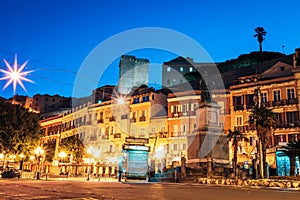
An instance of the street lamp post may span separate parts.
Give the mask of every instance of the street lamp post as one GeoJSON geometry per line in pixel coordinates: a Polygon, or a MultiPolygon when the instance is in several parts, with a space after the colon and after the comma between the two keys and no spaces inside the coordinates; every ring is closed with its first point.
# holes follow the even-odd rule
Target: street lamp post
{"type": "Polygon", "coordinates": [[[25,155],[21,153],[22,154],[19,154],[20,159],[21,158],[20,164],[20,168],[19,166],[20,170],[23,170],[23,166],[25,155]]]}
{"type": "Polygon", "coordinates": [[[41,178],[41,168],[40,170],[41,158],[43,157],[40,157],[44,154],[44,150],[40,147],[38,147],[35,149],[35,153],[37,157],[38,163],[38,170],[36,178],[37,176],[37,180],[40,180],[41,178]]]}
{"type": "Polygon", "coordinates": [[[62,151],[58,154],[58,155],[62,164],[62,168],[61,172],[65,172],[63,171],[64,163],[66,162],[64,162],[67,155],[66,152],[62,151]]]}

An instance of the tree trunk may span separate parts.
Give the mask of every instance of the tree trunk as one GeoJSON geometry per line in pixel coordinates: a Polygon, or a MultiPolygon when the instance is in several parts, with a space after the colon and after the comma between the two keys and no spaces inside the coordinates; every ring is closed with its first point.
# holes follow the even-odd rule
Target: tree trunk
{"type": "Polygon", "coordinates": [[[234,147],[234,152],[233,165],[233,169],[235,177],[237,177],[237,149],[238,151],[237,146],[234,147]]]}
{"type": "Polygon", "coordinates": [[[295,176],[296,175],[295,172],[296,168],[295,163],[296,165],[295,160],[295,156],[291,155],[293,156],[290,156],[290,176],[295,176]]]}
{"type": "Polygon", "coordinates": [[[268,178],[269,177],[268,170],[268,165],[266,161],[266,144],[264,143],[262,143],[262,148],[263,160],[264,178],[268,178]]]}
{"type": "Polygon", "coordinates": [[[262,49],[262,43],[260,41],[259,45],[260,53],[260,62],[263,62],[262,49]]]}

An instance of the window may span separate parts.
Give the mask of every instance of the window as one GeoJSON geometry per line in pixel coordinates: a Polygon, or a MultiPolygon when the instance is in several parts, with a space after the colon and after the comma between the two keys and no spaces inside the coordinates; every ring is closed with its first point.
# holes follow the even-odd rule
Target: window
{"type": "Polygon", "coordinates": [[[170,83],[170,80],[168,78],[167,80],[167,85],[171,84],[170,83]]]}
{"type": "Polygon", "coordinates": [[[242,96],[235,96],[233,97],[234,103],[233,101],[234,105],[234,110],[243,110],[243,100],[242,96]]]}
{"type": "Polygon", "coordinates": [[[142,100],[143,98],[143,102],[148,102],[149,100],[149,96],[143,96],[142,100]]]}
{"type": "Polygon", "coordinates": [[[141,110],[141,117],[145,117],[146,115],[146,110],[141,110]]]}
{"type": "Polygon", "coordinates": [[[181,112],[181,105],[172,105],[171,108],[171,113],[177,113],[181,112]]]}
{"type": "Polygon", "coordinates": [[[155,133],[155,127],[151,129],[151,133],[155,133]]]}
{"type": "Polygon", "coordinates": [[[187,144],[183,144],[183,149],[181,150],[186,150],[187,148],[187,144]]]}
{"type": "Polygon", "coordinates": [[[268,93],[265,92],[261,93],[261,103],[267,103],[267,94],[268,93]]]}
{"type": "Polygon", "coordinates": [[[186,132],[186,124],[181,124],[181,132],[184,133],[186,132]]]}
{"type": "Polygon", "coordinates": [[[296,121],[297,121],[297,114],[299,113],[295,112],[286,112],[287,120],[287,122],[292,123],[296,121]]]}
{"type": "Polygon", "coordinates": [[[193,67],[189,67],[189,71],[192,72],[193,72],[193,67]]]}
{"type": "Polygon", "coordinates": [[[145,129],[143,128],[141,128],[141,134],[144,138],[145,129]]]}
{"type": "Polygon", "coordinates": [[[243,124],[243,117],[241,116],[237,116],[236,119],[236,125],[238,126],[242,126],[243,124]]]}
{"type": "Polygon", "coordinates": [[[291,88],[287,89],[287,96],[288,100],[291,100],[295,98],[294,92],[294,88],[291,88]]]}
{"type": "Polygon", "coordinates": [[[255,137],[250,137],[249,143],[250,141],[250,146],[255,146],[256,144],[256,142],[255,137]]]}
{"type": "Polygon", "coordinates": [[[134,97],[133,104],[139,103],[139,97],[136,97],[135,99],[134,97]]]}
{"type": "Polygon", "coordinates": [[[114,133],[114,127],[111,127],[111,135],[115,134],[114,133]]]}
{"type": "Polygon", "coordinates": [[[183,113],[185,113],[189,111],[189,104],[183,104],[182,107],[183,105],[182,109],[183,113]]]}
{"type": "Polygon", "coordinates": [[[178,150],[178,145],[177,144],[173,144],[173,150],[178,150]]]}
{"type": "Polygon", "coordinates": [[[184,68],[182,66],[179,68],[180,72],[183,72],[184,68]]]}
{"type": "Polygon", "coordinates": [[[169,72],[171,71],[171,67],[168,66],[167,69],[168,73],[169,72]]]}
{"type": "Polygon", "coordinates": [[[276,90],[274,91],[273,92],[274,101],[276,101],[274,102],[279,101],[281,100],[280,95],[280,90],[276,90]]]}

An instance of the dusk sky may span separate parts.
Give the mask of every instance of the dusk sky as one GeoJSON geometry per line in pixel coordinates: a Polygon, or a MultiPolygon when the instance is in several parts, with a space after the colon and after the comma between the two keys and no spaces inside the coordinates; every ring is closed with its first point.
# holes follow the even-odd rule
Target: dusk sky
{"type": "MultiPolygon", "coordinates": [[[[84,88],[84,85],[74,86],[74,81],[77,71],[88,54],[101,42],[114,35],[127,30],[144,27],[158,27],[171,29],[183,33],[197,41],[207,52],[215,62],[220,62],[235,58],[242,54],[258,50],[258,44],[254,36],[254,29],[259,26],[264,27],[267,33],[262,50],[283,52],[282,44],[286,54],[292,54],[296,48],[300,47],[300,29],[299,14],[300,2],[296,0],[275,1],[271,0],[264,1],[260,0],[243,1],[233,0],[229,1],[213,0],[178,1],[174,0],[131,1],[77,0],[2,0],[0,4],[0,69],[6,69],[3,58],[13,65],[14,54],[18,55],[19,64],[29,60],[25,71],[35,70],[26,77],[36,82],[34,83],[23,82],[28,91],[26,93],[19,85],[16,92],[21,95],[48,94],[54,95],[71,96],[73,87],[79,87],[84,88]]],[[[143,51],[132,52],[128,54],[149,59],[151,63],[156,63],[160,64],[176,57],[172,54],[156,50],[147,50],[143,51]]],[[[97,85],[110,84],[116,84],[118,75],[118,58],[108,69],[97,85]]],[[[4,90],[0,91],[0,96],[7,98],[13,96],[13,89],[11,85],[4,90]]],[[[161,78],[156,72],[156,77],[152,77],[158,85],[161,78]]],[[[7,83],[3,79],[0,83],[0,89],[7,83]]],[[[91,91],[87,90],[83,95],[91,94],[91,91]]],[[[93,80],[98,79],[92,76],[93,80]]],[[[0,72],[0,77],[4,76],[0,72]]]]}

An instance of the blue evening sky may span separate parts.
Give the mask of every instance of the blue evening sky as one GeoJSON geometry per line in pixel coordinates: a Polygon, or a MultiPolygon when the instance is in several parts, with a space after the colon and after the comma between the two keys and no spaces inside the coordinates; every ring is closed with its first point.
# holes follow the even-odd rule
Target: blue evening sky
{"type": "MultiPolygon", "coordinates": [[[[84,60],[93,49],[101,42],[114,35],[126,30],[143,27],[161,27],[178,31],[192,38],[202,45],[215,62],[219,62],[234,58],[242,54],[258,50],[258,43],[253,37],[256,26],[263,26],[268,33],[263,44],[263,50],[283,52],[282,44],[287,55],[293,53],[295,48],[300,47],[300,33],[299,14],[300,2],[296,0],[275,1],[271,0],[253,0],[249,1],[231,0],[197,0],[191,1],[165,0],[153,0],[149,1],[137,0],[130,1],[84,0],[0,0],[0,69],[6,69],[3,59],[13,62],[14,54],[18,55],[19,64],[29,60],[26,70],[36,70],[27,77],[35,82],[34,84],[25,82],[26,92],[18,85],[17,93],[21,95],[48,94],[54,95],[71,96],[73,87],[77,87],[86,90],[82,95],[88,95],[92,92],[83,85],[78,86],[74,84],[75,75],[84,60]]],[[[175,58],[174,54],[157,50],[146,50],[142,51],[131,52],[132,55],[149,59],[151,63],[156,63],[150,76],[151,82],[159,84],[161,80],[160,69],[161,63],[175,58]]],[[[104,73],[98,85],[109,84],[116,84],[118,75],[118,58],[104,73]]],[[[5,90],[0,91],[0,96],[7,98],[13,96],[13,89],[11,85],[5,90]]],[[[0,89],[5,85],[5,81],[0,81],[0,89]]],[[[91,80],[96,81],[95,77],[90,77],[91,80]]]]}

